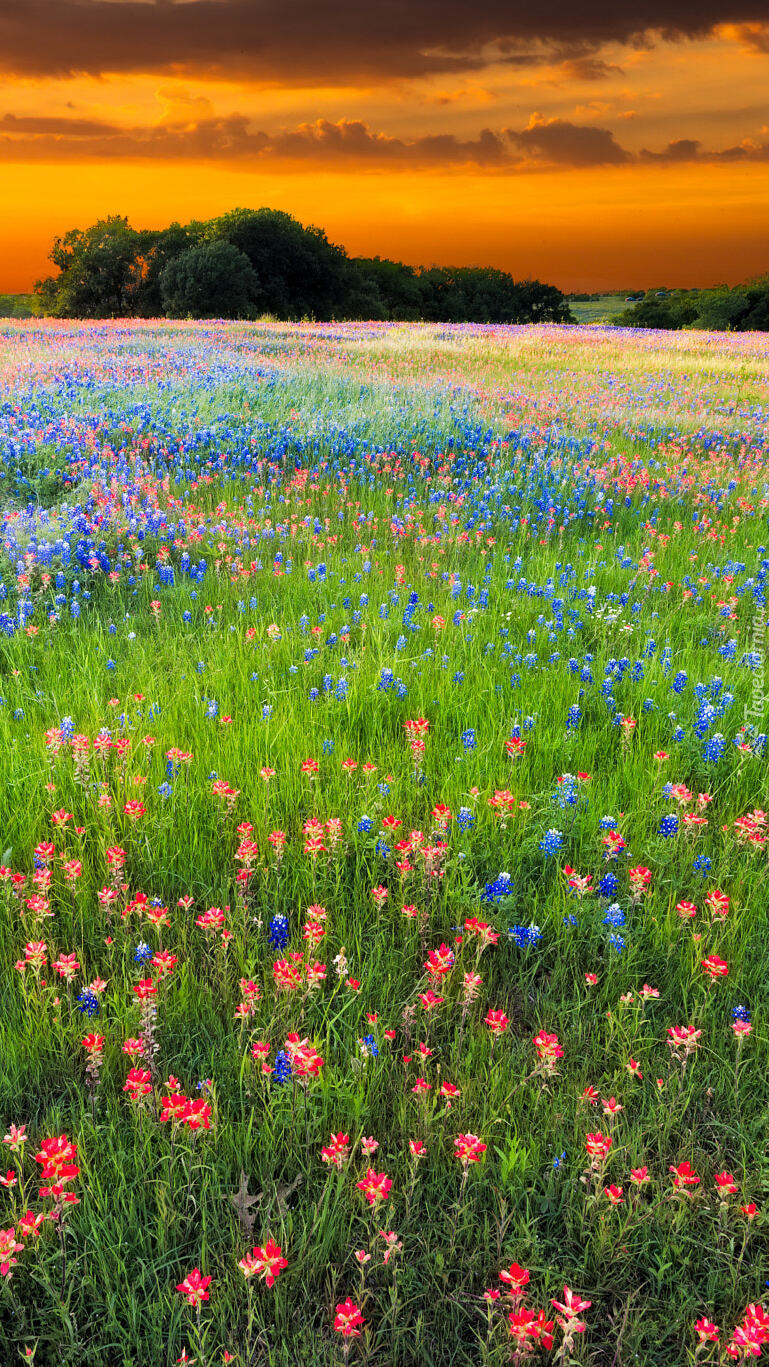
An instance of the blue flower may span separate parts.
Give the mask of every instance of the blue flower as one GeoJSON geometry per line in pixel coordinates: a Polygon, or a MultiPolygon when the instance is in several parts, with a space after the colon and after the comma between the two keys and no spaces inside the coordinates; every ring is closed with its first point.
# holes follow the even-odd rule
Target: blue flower
{"type": "Polygon", "coordinates": [[[285,949],[288,942],[289,934],[289,927],[288,918],[283,914],[278,913],[273,916],[269,923],[269,942],[273,948],[278,951],[285,949]]]}
{"type": "Polygon", "coordinates": [[[153,958],[153,951],[149,945],[144,942],[140,942],[137,946],[133,956],[136,963],[143,965],[153,958]]]}
{"type": "Polygon", "coordinates": [[[665,838],[669,838],[673,837],[678,833],[679,827],[679,818],[675,813],[663,816],[660,821],[657,834],[665,838]]]}
{"type": "Polygon", "coordinates": [[[536,946],[542,937],[542,931],[538,926],[534,925],[527,927],[520,925],[516,925],[508,929],[508,934],[515,942],[519,948],[524,948],[528,946],[536,946]]]}
{"type": "Polygon", "coordinates": [[[481,894],[481,901],[498,903],[502,898],[507,896],[512,892],[514,885],[511,876],[507,873],[501,872],[496,879],[490,882],[486,883],[484,890],[481,894]]]}
{"type": "Polygon", "coordinates": [[[716,733],[707,740],[702,753],[704,761],[708,763],[715,763],[720,759],[724,752],[726,747],[726,742],[724,736],[720,733],[716,733]]]}
{"type": "Polygon", "coordinates": [[[91,990],[86,988],[79,995],[76,1000],[77,1005],[80,1012],[90,1017],[99,1015],[100,1005],[97,995],[91,990]]]}
{"type": "Polygon", "coordinates": [[[546,858],[551,857],[558,853],[562,847],[563,843],[563,837],[562,832],[551,827],[539,843],[539,849],[544,853],[546,858]]]}
{"type": "Polygon", "coordinates": [[[576,777],[568,773],[562,775],[557,787],[551,795],[551,801],[563,810],[568,806],[576,806],[579,800],[579,796],[576,777]]]}
{"type": "Polygon", "coordinates": [[[373,828],[373,820],[366,815],[363,815],[359,821],[357,827],[358,832],[363,833],[369,833],[373,828]]]}
{"type": "Polygon", "coordinates": [[[603,923],[616,929],[625,926],[626,917],[624,912],[617,903],[613,903],[607,908],[603,919],[603,923]]]}
{"type": "Polygon", "coordinates": [[[274,1085],[281,1086],[285,1084],[292,1076],[292,1069],[289,1057],[285,1050],[279,1050],[276,1057],[272,1075],[274,1085]]]}
{"type": "Polygon", "coordinates": [[[477,747],[476,734],[474,729],[467,729],[461,733],[461,740],[465,750],[475,750],[477,747]]]}
{"type": "Polygon", "coordinates": [[[612,872],[607,872],[598,883],[597,889],[601,896],[613,896],[619,886],[619,881],[617,875],[612,872]]]}

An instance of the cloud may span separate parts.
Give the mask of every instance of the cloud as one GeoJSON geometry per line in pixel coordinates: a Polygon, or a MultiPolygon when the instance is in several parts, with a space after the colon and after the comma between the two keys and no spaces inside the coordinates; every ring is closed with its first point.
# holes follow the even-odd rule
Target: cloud
{"type": "Polygon", "coordinates": [[[245,114],[195,119],[196,100],[166,108],[157,124],[125,127],[82,117],[0,115],[0,162],[60,163],[103,162],[213,162],[255,169],[261,166],[367,170],[408,168],[439,171],[461,166],[501,174],[620,166],[645,163],[732,162],[769,162],[769,143],[750,140],[719,150],[705,149],[699,140],[684,138],[671,141],[661,150],[642,149],[637,155],[619,144],[611,130],[533,114],[524,129],[481,129],[475,138],[446,133],[394,138],[361,120],[318,120],[271,132],[258,128],[245,114]]]}
{"type": "MultiPolygon", "coordinates": [[[[760,42],[761,24],[766,21],[766,0],[588,0],[576,7],[571,0],[541,0],[535,6],[523,0],[485,0],[478,5],[462,0],[340,0],[324,6],[313,0],[184,0],[0,0],[0,70],[21,75],[42,77],[129,72],[195,72],[289,84],[350,83],[375,78],[380,81],[483,68],[492,53],[502,60],[521,63],[555,60],[584,62],[606,42],[631,43],[656,34],[673,39],[705,34],[719,25],[730,26],[743,42],[760,42]]],[[[600,78],[600,62],[587,79],[600,78]]]]}
{"type": "Polygon", "coordinates": [[[740,161],[765,162],[769,160],[769,143],[757,143],[749,138],[740,144],[723,149],[709,155],[712,160],[729,162],[740,161]]]}
{"type": "Polygon", "coordinates": [[[758,143],[751,139],[746,139],[742,143],[718,150],[703,149],[702,142],[694,139],[679,139],[668,144],[666,148],[658,152],[642,149],[639,155],[642,161],[675,163],[698,162],[718,163],[729,162],[769,162],[769,143],[758,143]]]}
{"type": "Polygon", "coordinates": [[[592,167],[604,165],[619,165],[632,160],[631,154],[619,145],[609,129],[579,125],[557,118],[545,119],[535,112],[526,128],[520,131],[506,130],[509,139],[525,151],[552,164],[573,167],[592,167]]]}
{"type": "Polygon", "coordinates": [[[72,118],[23,118],[8,114],[0,120],[0,161],[166,160],[234,162],[244,165],[277,164],[372,168],[380,166],[439,169],[462,165],[492,170],[540,169],[544,166],[585,167],[622,164],[632,158],[615,140],[610,130],[533,115],[525,129],[496,131],[486,128],[470,139],[445,132],[407,138],[390,136],[361,120],[319,120],[272,132],[259,129],[243,114],[201,119],[191,124],[186,118],[169,120],[165,115],[159,124],[127,128],[72,118]]]}
{"type": "Polygon", "coordinates": [[[261,164],[267,162],[359,166],[365,168],[384,164],[435,168],[466,164],[490,168],[511,165],[509,147],[504,137],[484,128],[476,138],[463,139],[447,133],[400,139],[372,129],[363,120],[318,121],[271,133],[252,127],[248,117],[237,114],[224,118],[203,119],[193,124],[179,118],[152,126],[128,128],[69,118],[22,118],[7,113],[0,121],[0,161],[166,160],[213,161],[261,164]]]}
{"type": "Polygon", "coordinates": [[[597,57],[588,55],[564,60],[560,65],[553,84],[570,83],[575,81],[590,82],[604,80],[616,74],[620,75],[624,74],[623,68],[616,64],[607,62],[597,57]]]}
{"type": "Polygon", "coordinates": [[[18,116],[7,112],[0,120],[0,134],[10,133],[16,135],[58,135],[65,131],[67,136],[73,139],[110,136],[114,129],[110,124],[88,119],[30,116],[18,116]]]}
{"type": "Polygon", "coordinates": [[[645,161],[668,162],[688,162],[698,159],[702,145],[700,141],[695,139],[678,139],[668,143],[667,147],[660,151],[651,151],[645,148],[640,151],[640,158],[645,161]]]}
{"type": "Polygon", "coordinates": [[[737,43],[745,50],[755,53],[764,54],[769,53],[769,24],[757,22],[755,23],[730,23],[719,25],[717,31],[720,36],[737,43]]]}
{"type": "Polygon", "coordinates": [[[163,105],[163,112],[161,120],[164,124],[191,127],[204,120],[211,120],[214,116],[214,109],[210,100],[205,96],[193,94],[186,90],[169,87],[162,87],[156,92],[163,105]]]}
{"type": "Polygon", "coordinates": [[[449,133],[423,136],[407,141],[371,131],[368,125],[362,121],[341,120],[335,123],[319,119],[316,123],[301,124],[296,130],[284,132],[270,139],[265,149],[278,158],[318,159],[413,162],[423,165],[448,165],[460,162],[481,165],[499,165],[506,159],[506,151],[503,141],[490,129],[483,129],[476,140],[462,140],[449,133]]]}

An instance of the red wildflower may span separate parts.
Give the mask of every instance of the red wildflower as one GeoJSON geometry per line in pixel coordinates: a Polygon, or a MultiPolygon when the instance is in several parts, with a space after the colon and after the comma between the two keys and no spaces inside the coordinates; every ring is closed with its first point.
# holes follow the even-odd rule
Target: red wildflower
{"type": "Polygon", "coordinates": [[[366,1199],[372,1206],[388,1198],[392,1183],[385,1173],[377,1173],[372,1168],[368,1168],[363,1179],[356,1184],[357,1188],[362,1191],[366,1199]]]}
{"type": "Polygon", "coordinates": [[[692,1169],[689,1161],[685,1160],[676,1166],[670,1165],[669,1170],[673,1175],[673,1184],[678,1189],[683,1189],[689,1186],[693,1186],[699,1183],[700,1179],[692,1169]]]}
{"type": "Polygon", "coordinates": [[[528,1270],[513,1262],[508,1269],[502,1270],[499,1274],[499,1279],[515,1293],[520,1293],[530,1280],[530,1274],[528,1270]]]}
{"type": "Polygon", "coordinates": [[[282,1250],[269,1235],[264,1246],[256,1246],[239,1261],[239,1266],[247,1278],[257,1275],[263,1278],[267,1286],[271,1287],[283,1269],[289,1265],[286,1258],[282,1256],[282,1250]]]}
{"type": "Polygon", "coordinates": [[[211,1276],[205,1277],[201,1275],[200,1270],[196,1266],[182,1282],[176,1285],[176,1289],[182,1294],[189,1305],[196,1307],[209,1299],[208,1287],[212,1279],[211,1276]]]}
{"type": "Polygon", "coordinates": [[[337,1304],[333,1329],[346,1338],[359,1337],[361,1327],[365,1323],[360,1310],[349,1297],[344,1302],[337,1304]]]}
{"type": "Polygon", "coordinates": [[[466,1170],[471,1162],[479,1162],[487,1147],[476,1135],[469,1134],[461,1134],[454,1139],[455,1153],[466,1170]]]}

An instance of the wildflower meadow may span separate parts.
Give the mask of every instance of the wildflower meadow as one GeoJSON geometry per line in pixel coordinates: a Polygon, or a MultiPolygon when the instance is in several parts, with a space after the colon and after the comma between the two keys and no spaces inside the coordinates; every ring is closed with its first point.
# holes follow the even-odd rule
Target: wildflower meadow
{"type": "Polygon", "coordinates": [[[769,1342],[769,1092],[767,672],[769,352],[761,334],[653,333],[626,329],[362,324],[6,322],[0,328],[0,1365],[143,1367],[175,1363],[277,1367],[712,1364],[753,1360],[769,1342]]]}

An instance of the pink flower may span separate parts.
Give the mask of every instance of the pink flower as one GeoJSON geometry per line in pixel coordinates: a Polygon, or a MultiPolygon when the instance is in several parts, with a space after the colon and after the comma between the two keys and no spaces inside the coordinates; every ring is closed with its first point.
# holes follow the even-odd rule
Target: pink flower
{"type": "Polygon", "coordinates": [[[268,1287],[272,1286],[282,1270],[288,1266],[287,1259],[282,1256],[282,1250],[269,1235],[264,1246],[256,1246],[240,1260],[238,1265],[242,1270],[246,1278],[256,1275],[263,1277],[268,1287]]]}
{"type": "Polygon", "coordinates": [[[196,1266],[182,1282],[176,1285],[176,1289],[182,1294],[189,1305],[196,1307],[209,1299],[208,1287],[212,1279],[211,1276],[205,1277],[201,1275],[200,1270],[196,1266]]]}
{"type": "Polygon", "coordinates": [[[384,1173],[378,1173],[370,1167],[361,1181],[356,1184],[357,1188],[362,1191],[366,1199],[372,1206],[381,1201],[387,1200],[393,1181],[384,1173]]]}
{"type": "Polygon", "coordinates": [[[365,1323],[361,1312],[349,1297],[344,1302],[337,1305],[334,1323],[334,1330],[346,1338],[360,1336],[360,1328],[365,1323]]]}

